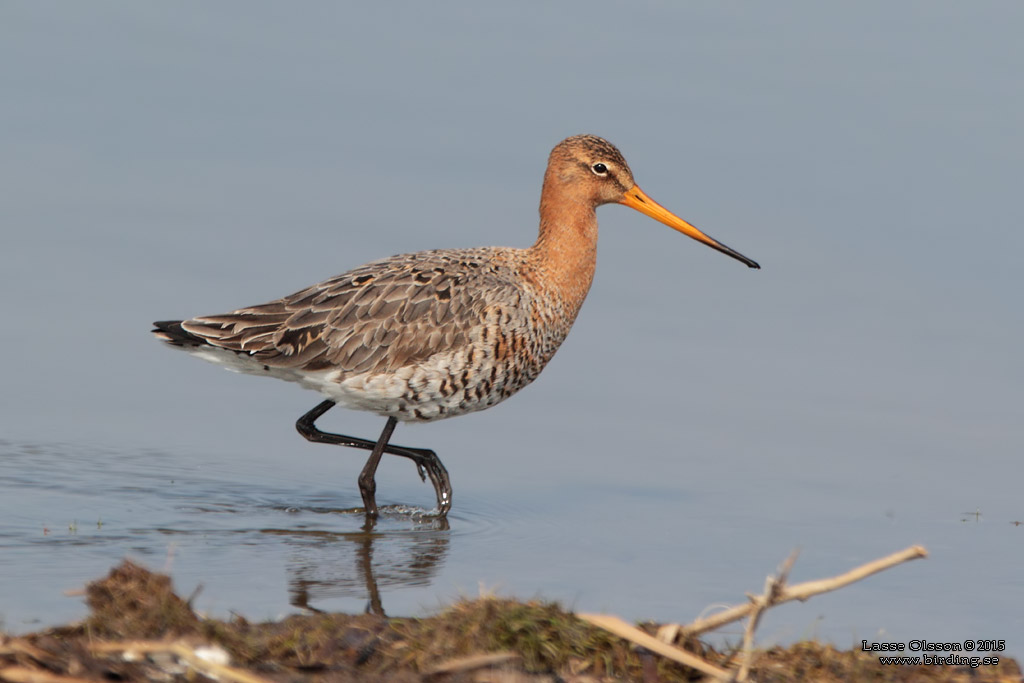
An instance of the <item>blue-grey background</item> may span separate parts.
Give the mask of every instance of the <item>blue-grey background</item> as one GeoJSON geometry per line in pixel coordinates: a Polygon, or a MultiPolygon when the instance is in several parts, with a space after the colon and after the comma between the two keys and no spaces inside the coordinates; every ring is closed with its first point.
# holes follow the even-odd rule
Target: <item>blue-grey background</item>
{"type": "MultiPolygon", "coordinates": [[[[291,611],[302,586],[320,609],[363,609],[367,546],[388,613],[420,615],[461,594],[494,591],[639,619],[685,621],[718,604],[738,602],[798,546],[794,581],[829,576],[916,542],[928,546],[931,557],[769,616],[759,632],[762,644],[815,635],[846,646],[863,638],[951,640],[1006,637],[1012,653],[1024,654],[1023,516],[1024,393],[1021,198],[1024,170],[1023,7],[1018,3],[903,2],[730,4],[671,2],[475,3],[9,2],[0,5],[0,346],[4,361],[0,411],[0,618],[18,631],[85,613],[79,598],[63,596],[128,555],[170,573],[185,594],[201,583],[200,609],[269,619],[291,611]],[[582,131],[602,135],[622,148],[641,186],[659,202],[764,265],[755,272],[621,206],[603,207],[597,281],[568,341],[538,382],[496,409],[428,426],[399,426],[395,442],[438,449],[453,476],[455,503],[448,532],[387,517],[372,538],[359,534],[359,517],[325,511],[359,504],[355,480],[364,455],[302,441],[291,424],[320,399],[291,385],[228,373],[162,347],[147,333],[152,320],[216,313],[269,300],[378,257],[425,248],[531,244],[546,153],[562,138],[582,131]]],[[[432,493],[405,461],[385,462],[378,479],[381,502],[431,505],[432,493]]],[[[381,418],[336,410],[323,419],[324,428],[375,438],[381,418]]]]}

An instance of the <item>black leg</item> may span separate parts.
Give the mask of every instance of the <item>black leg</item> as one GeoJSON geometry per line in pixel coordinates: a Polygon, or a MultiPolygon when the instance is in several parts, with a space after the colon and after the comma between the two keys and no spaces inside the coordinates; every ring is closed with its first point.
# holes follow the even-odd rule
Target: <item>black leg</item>
{"type": "MultiPolygon", "coordinates": [[[[446,469],[434,451],[427,449],[419,449],[387,444],[395,424],[385,428],[385,432],[377,442],[338,434],[323,432],[314,425],[315,421],[336,404],[329,399],[322,402],[300,418],[296,423],[297,430],[303,437],[312,442],[339,445],[374,451],[380,445],[382,453],[376,457],[378,462],[383,453],[393,454],[411,459],[416,464],[421,477],[425,480],[429,476],[437,498],[439,513],[443,518],[451,507],[452,493],[449,476],[446,469]]],[[[360,477],[360,487],[363,494],[362,479],[374,457],[372,453],[360,477]]],[[[389,417],[389,424],[395,420],[389,417]]],[[[369,476],[372,483],[373,474],[369,476]]]]}
{"type": "Polygon", "coordinates": [[[379,439],[373,449],[358,479],[358,483],[365,510],[368,517],[376,517],[378,513],[375,497],[376,486],[375,479],[375,474],[384,451],[397,423],[396,417],[389,417],[379,439]]]}

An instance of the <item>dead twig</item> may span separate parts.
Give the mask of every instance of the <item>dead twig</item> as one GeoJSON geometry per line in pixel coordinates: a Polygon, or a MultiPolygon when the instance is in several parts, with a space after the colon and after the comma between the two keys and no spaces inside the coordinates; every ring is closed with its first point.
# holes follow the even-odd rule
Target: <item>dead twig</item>
{"type": "Polygon", "coordinates": [[[44,663],[51,659],[52,656],[36,647],[27,641],[19,638],[14,638],[0,643],[0,655],[11,653],[18,653],[26,655],[30,657],[37,662],[44,663]]]}
{"type": "Polygon", "coordinates": [[[502,664],[518,659],[520,655],[514,652],[496,652],[455,658],[447,660],[425,670],[423,674],[428,677],[433,675],[459,673],[481,668],[502,664]]]}
{"type": "Polygon", "coordinates": [[[748,595],[752,609],[744,634],[742,663],[736,679],[741,683],[746,681],[754,658],[754,634],[761,618],[765,611],[778,602],[785,590],[785,585],[793,565],[798,557],[799,551],[794,550],[781,566],[777,576],[766,577],[764,593],[758,596],[748,595]]]}
{"type": "MultiPolygon", "coordinates": [[[[773,604],[780,604],[795,600],[804,601],[813,596],[835,590],[902,563],[916,559],[927,557],[928,553],[922,546],[912,546],[904,550],[865,564],[836,577],[805,582],[788,588],[784,587],[773,604]]],[[[678,637],[685,638],[717,629],[726,624],[742,619],[752,613],[757,608],[752,602],[728,609],[711,617],[697,620],[681,627],[678,637]]]]}
{"type": "Polygon", "coordinates": [[[201,655],[188,645],[182,642],[136,641],[122,642],[96,643],[89,646],[93,651],[99,653],[121,652],[142,654],[165,653],[173,654],[185,661],[193,668],[213,677],[240,683],[272,683],[266,679],[228,665],[219,663],[201,655]]]}
{"type": "Polygon", "coordinates": [[[55,674],[42,670],[19,666],[11,666],[0,669],[0,680],[9,683],[99,683],[94,679],[85,679],[55,674]]]}
{"type": "Polygon", "coordinates": [[[699,619],[686,626],[664,625],[659,630],[657,639],[618,618],[610,615],[578,614],[580,618],[649,650],[707,674],[720,681],[747,681],[754,657],[754,634],[764,612],[772,606],[795,600],[804,601],[815,595],[832,591],[907,561],[927,557],[927,551],[922,546],[912,546],[904,550],[863,565],[833,578],[806,582],[790,587],[785,586],[798,554],[795,550],[782,564],[777,575],[766,578],[764,591],[760,596],[748,594],[749,602],[705,619],[699,619]],[[745,630],[742,649],[743,659],[739,669],[731,673],[671,644],[714,629],[749,616],[745,630]]]}
{"type": "Polygon", "coordinates": [[[577,616],[591,624],[632,642],[653,652],[700,671],[713,677],[718,680],[730,680],[730,672],[716,666],[697,656],[673,646],[662,642],[619,618],[611,615],[595,614],[577,614],[577,616]]]}

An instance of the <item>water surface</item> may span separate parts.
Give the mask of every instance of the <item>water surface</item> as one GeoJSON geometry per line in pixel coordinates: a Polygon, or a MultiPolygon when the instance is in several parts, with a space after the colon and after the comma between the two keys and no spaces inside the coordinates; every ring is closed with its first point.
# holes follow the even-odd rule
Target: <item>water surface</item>
{"type": "MultiPolygon", "coordinates": [[[[104,4],[5,4],[0,29],[2,225],[0,229],[0,349],[5,357],[0,404],[0,618],[18,632],[85,614],[76,590],[127,556],[171,574],[178,589],[211,614],[274,618],[304,608],[422,614],[459,595],[491,591],[640,619],[686,622],[711,606],[742,601],[796,546],[802,549],[792,580],[826,577],[919,542],[932,556],[815,600],[774,610],[759,631],[762,644],[815,634],[844,646],[878,635],[890,640],[1006,638],[1014,655],[1024,656],[1023,508],[1024,398],[1020,178],[1024,177],[1022,8],[1018,3],[776,4],[764,7],[657,3],[519,6],[304,4],[301,11],[268,3],[104,4]],[[595,285],[566,344],[536,383],[495,409],[427,426],[398,426],[396,442],[437,449],[452,475],[454,503],[447,530],[412,512],[434,502],[407,461],[383,462],[378,500],[404,508],[365,533],[355,481],[365,454],[304,442],[292,426],[320,397],[286,384],[228,373],[166,348],[149,336],[149,321],[217,312],[270,300],[378,257],[426,248],[530,244],[536,233],[536,208],[546,154],[560,138],[585,131],[603,135],[621,147],[646,193],[763,265],[755,272],[623,207],[600,208],[601,240],[595,285]]],[[[323,428],[372,439],[383,420],[337,409],[324,417],[323,428]]]]}

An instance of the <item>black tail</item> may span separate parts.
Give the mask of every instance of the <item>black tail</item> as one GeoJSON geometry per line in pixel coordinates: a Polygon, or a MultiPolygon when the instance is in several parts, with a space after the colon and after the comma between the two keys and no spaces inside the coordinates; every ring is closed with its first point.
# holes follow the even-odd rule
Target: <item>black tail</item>
{"type": "Polygon", "coordinates": [[[160,339],[174,346],[185,347],[193,347],[203,345],[206,343],[202,338],[190,333],[183,328],[180,320],[174,321],[157,321],[152,324],[156,327],[151,332],[160,339]]]}

